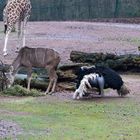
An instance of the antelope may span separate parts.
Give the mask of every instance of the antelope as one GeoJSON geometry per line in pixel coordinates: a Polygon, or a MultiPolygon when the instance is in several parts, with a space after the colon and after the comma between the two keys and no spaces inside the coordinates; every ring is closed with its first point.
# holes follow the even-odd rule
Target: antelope
{"type": "Polygon", "coordinates": [[[44,48],[30,48],[26,46],[23,48],[21,48],[19,52],[17,57],[15,59],[10,67],[10,71],[7,76],[7,77],[9,81],[9,87],[13,84],[15,77],[16,74],[20,68],[22,66],[26,68],[27,68],[27,78],[28,82],[27,89],[30,90],[31,77],[32,73],[32,67],[40,68],[44,68],[48,70],[49,80],[49,84],[47,89],[45,93],[46,94],[52,94],[55,90],[56,85],[58,77],[56,71],[57,68],[60,61],[60,57],[58,53],[52,49],[44,48]],[[52,86],[52,90],[51,88],[52,86]]]}

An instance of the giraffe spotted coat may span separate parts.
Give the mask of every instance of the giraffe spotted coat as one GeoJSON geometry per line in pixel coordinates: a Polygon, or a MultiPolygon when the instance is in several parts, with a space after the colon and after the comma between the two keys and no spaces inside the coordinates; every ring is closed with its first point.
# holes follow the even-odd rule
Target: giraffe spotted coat
{"type": "Polygon", "coordinates": [[[23,41],[23,45],[21,46],[25,46],[25,31],[27,30],[25,30],[27,22],[30,16],[31,10],[31,4],[30,0],[8,0],[6,5],[3,11],[3,18],[5,29],[5,31],[4,31],[6,35],[5,36],[5,41],[3,50],[3,54],[4,56],[7,55],[7,46],[9,35],[16,23],[18,23],[18,44],[17,49],[19,49],[21,45],[20,44],[20,39],[21,37],[23,41]],[[21,26],[22,22],[23,20],[23,27],[21,26]]]}
{"type": "Polygon", "coordinates": [[[31,8],[31,4],[30,0],[8,0],[7,4],[4,9],[3,12],[3,16],[4,24],[8,26],[6,27],[9,27],[10,30],[14,25],[15,24],[17,24],[15,23],[19,21],[17,20],[24,20],[24,18],[29,18],[30,16],[31,8]]]}

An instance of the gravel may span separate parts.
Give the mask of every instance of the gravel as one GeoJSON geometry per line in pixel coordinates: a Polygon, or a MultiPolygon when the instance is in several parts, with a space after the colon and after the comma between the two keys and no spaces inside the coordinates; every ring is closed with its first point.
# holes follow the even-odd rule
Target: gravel
{"type": "Polygon", "coordinates": [[[18,139],[17,138],[17,134],[18,135],[22,133],[22,130],[19,125],[16,124],[16,123],[4,120],[0,120],[0,140],[2,138],[3,139],[10,138],[14,140],[18,139]]]}

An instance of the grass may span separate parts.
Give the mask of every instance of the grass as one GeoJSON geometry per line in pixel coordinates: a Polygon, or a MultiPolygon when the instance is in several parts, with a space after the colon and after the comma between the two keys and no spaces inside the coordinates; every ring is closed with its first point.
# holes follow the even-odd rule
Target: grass
{"type": "Polygon", "coordinates": [[[114,38],[113,36],[113,38],[109,37],[105,39],[108,41],[111,41],[124,42],[130,43],[132,45],[137,45],[137,47],[140,43],[140,39],[137,37],[132,37],[134,38],[130,37],[118,37],[114,38]]]}
{"type": "Polygon", "coordinates": [[[10,88],[6,89],[2,92],[0,93],[3,95],[19,96],[31,96],[35,97],[40,96],[44,96],[42,95],[44,94],[39,91],[35,89],[30,89],[32,90],[28,91],[27,88],[25,88],[19,85],[16,85],[12,86],[10,88]]]}
{"type": "Polygon", "coordinates": [[[4,110],[15,113],[12,115],[5,113],[1,113],[0,118],[18,123],[23,129],[23,133],[17,137],[20,140],[26,140],[24,139],[33,140],[61,140],[59,139],[66,140],[84,140],[82,139],[91,140],[133,140],[140,139],[140,116],[139,118],[140,112],[140,105],[132,102],[129,98],[124,98],[122,103],[115,101],[100,102],[90,101],[62,101],[49,97],[40,97],[36,98],[30,97],[26,98],[5,100],[0,102],[0,110],[4,110]],[[22,111],[22,115],[18,114],[22,111]]]}

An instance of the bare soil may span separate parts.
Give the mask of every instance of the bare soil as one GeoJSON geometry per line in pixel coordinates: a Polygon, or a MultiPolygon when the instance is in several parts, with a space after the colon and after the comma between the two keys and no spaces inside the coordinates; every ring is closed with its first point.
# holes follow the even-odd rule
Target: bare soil
{"type": "MultiPolygon", "coordinates": [[[[122,24],[112,23],[80,22],[30,22],[27,27],[26,38],[26,45],[30,47],[45,47],[54,49],[60,53],[62,61],[60,62],[64,63],[68,63],[70,52],[73,50],[75,50],[87,52],[111,52],[119,54],[130,53],[139,53],[137,47],[139,46],[140,42],[140,25],[136,24],[122,24]]],[[[10,34],[9,42],[7,47],[9,54],[6,58],[3,58],[2,53],[2,52],[4,41],[3,25],[1,21],[0,26],[0,59],[1,59],[6,63],[11,63],[16,56],[15,50],[17,45],[17,33],[14,33],[10,34]]]]}
{"type": "MultiPolygon", "coordinates": [[[[139,54],[138,47],[140,44],[140,25],[136,24],[111,23],[89,22],[29,22],[27,27],[26,38],[26,45],[30,47],[42,47],[51,48],[59,52],[61,57],[61,63],[68,63],[71,61],[69,60],[70,52],[73,50],[88,52],[102,52],[107,53],[109,52],[119,54],[125,54],[130,53],[135,54],[139,54]]],[[[14,59],[17,55],[17,53],[15,53],[17,41],[17,33],[11,33],[10,36],[8,44],[8,49],[9,55],[5,57],[3,57],[2,52],[4,41],[3,24],[1,21],[0,26],[0,58],[4,63],[11,64],[14,59]]],[[[139,91],[140,87],[139,85],[140,81],[140,77],[139,74],[135,75],[130,74],[132,75],[124,75],[123,77],[130,87],[131,90],[135,95],[136,96],[140,94],[139,91]]],[[[63,98],[63,94],[61,94],[62,99],[63,98]]],[[[59,92],[58,95],[56,96],[59,96],[59,92]]],[[[64,96],[67,95],[66,93],[64,96]]]]}

